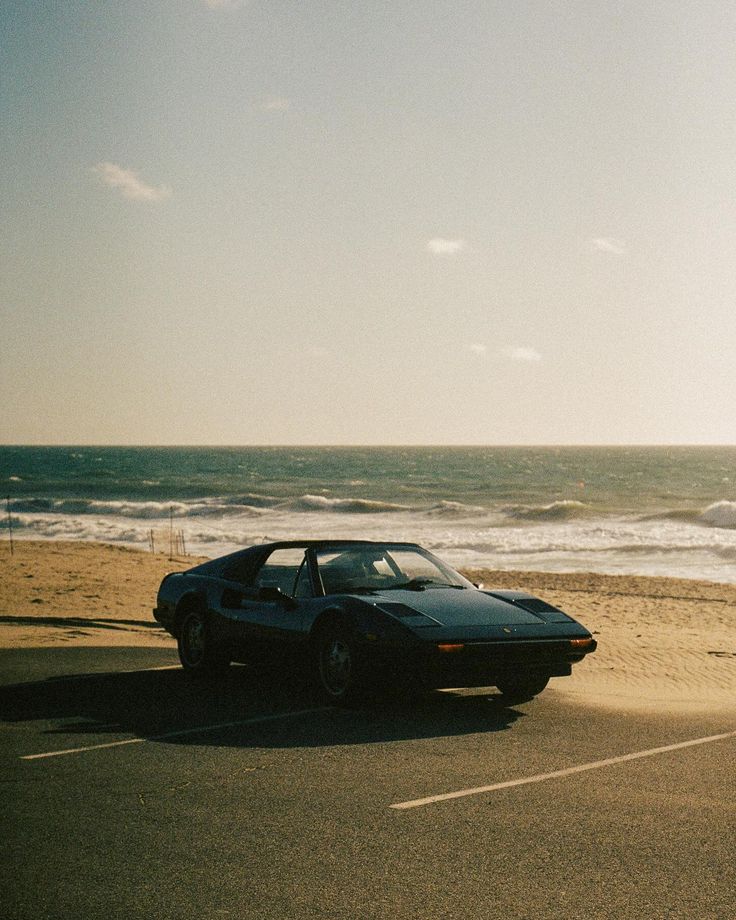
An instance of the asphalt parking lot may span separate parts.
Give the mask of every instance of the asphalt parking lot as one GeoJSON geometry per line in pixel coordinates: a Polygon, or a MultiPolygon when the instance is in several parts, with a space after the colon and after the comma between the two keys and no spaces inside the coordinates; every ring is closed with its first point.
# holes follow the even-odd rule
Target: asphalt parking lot
{"type": "Polygon", "coordinates": [[[444,692],[352,711],[325,707],[298,676],[286,679],[237,667],[220,683],[196,683],[186,678],[168,649],[75,649],[1,650],[0,716],[3,811],[2,856],[3,915],[8,918],[341,918],[730,918],[736,915],[736,875],[732,853],[736,842],[736,720],[719,715],[644,715],[585,706],[551,686],[535,701],[509,709],[484,690],[444,692]]]}

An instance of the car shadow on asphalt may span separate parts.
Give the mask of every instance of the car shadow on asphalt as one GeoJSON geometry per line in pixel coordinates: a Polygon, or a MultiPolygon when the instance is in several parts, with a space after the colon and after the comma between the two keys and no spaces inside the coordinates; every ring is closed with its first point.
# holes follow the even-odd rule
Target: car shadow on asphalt
{"type": "Polygon", "coordinates": [[[302,674],[283,675],[235,665],[221,680],[195,680],[180,669],[70,675],[0,688],[0,720],[13,723],[39,723],[38,732],[52,746],[68,747],[117,741],[130,735],[171,744],[236,747],[283,748],[360,744],[494,732],[510,728],[524,713],[505,705],[489,691],[439,692],[386,697],[352,710],[327,706],[302,674]]]}

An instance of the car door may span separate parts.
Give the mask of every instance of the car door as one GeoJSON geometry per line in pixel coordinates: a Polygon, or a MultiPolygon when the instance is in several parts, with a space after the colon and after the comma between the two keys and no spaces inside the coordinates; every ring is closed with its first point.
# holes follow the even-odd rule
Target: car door
{"type": "Polygon", "coordinates": [[[257,572],[250,588],[240,596],[238,608],[232,615],[239,641],[249,660],[282,659],[294,651],[305,638],[304,619],[298,594],[304,594],[309,580],[309,571],[305,557],[304,547],[275,549],[266,559],[257,572]]]}

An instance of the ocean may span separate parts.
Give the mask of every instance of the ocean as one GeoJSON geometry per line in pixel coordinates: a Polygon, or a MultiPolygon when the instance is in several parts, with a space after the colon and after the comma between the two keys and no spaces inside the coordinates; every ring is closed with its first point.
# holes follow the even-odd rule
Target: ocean
{"type": "Polygon", "coordinates": [[[10,447],[0,447],[0,479],[7,497],[0,532],[4,541],[11,523],[14,539],[95,540],[148,548],[152,536],[155,548],[168,551],[171,533],[183,537],[188,553],[214,556],[263,541],[298,538],[356,538],[415,541],[427,547],[454,565],[547,571],[653,574],[736,583],[736,447],[10,447]]]}

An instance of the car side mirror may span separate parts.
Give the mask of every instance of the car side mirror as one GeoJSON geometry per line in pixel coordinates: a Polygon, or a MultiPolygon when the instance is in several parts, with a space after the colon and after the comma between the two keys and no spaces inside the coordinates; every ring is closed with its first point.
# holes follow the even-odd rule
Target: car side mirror
{"type": "Polygon", "coordinates": [[[484,590],[485,586],[483,582],[473,582],[474,586],[475,587],[479,590],[484,590]]]}

